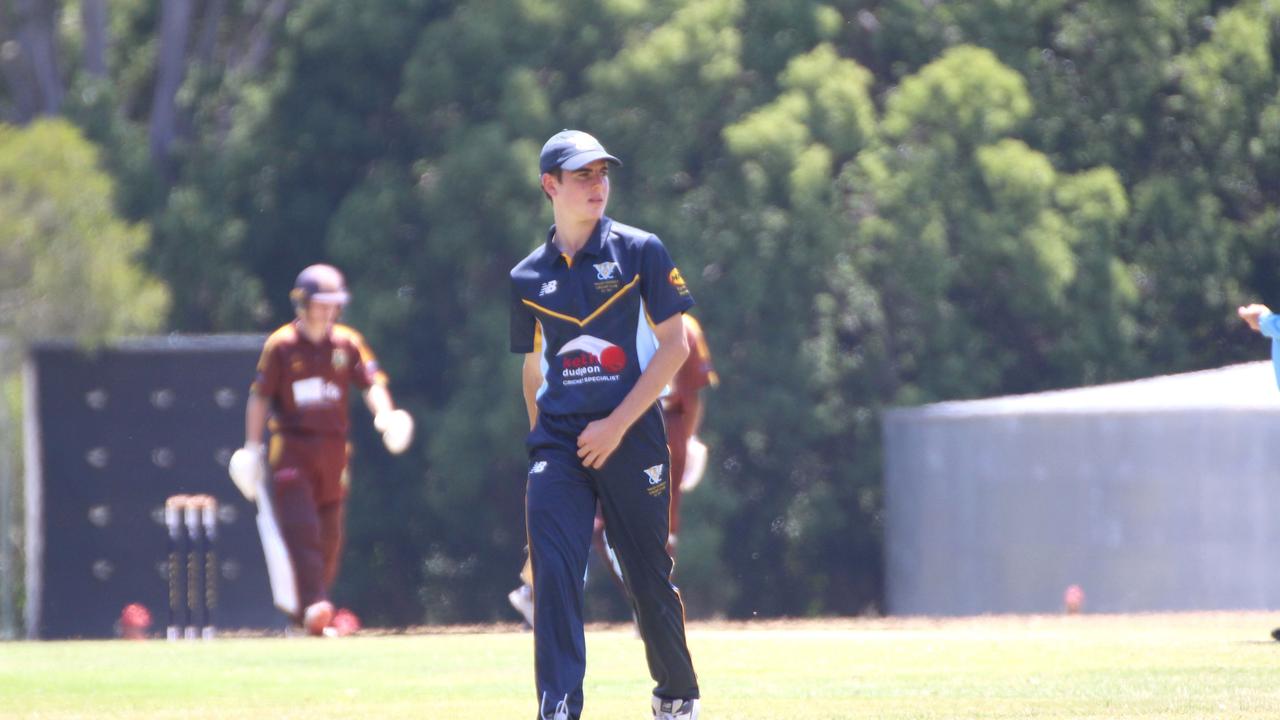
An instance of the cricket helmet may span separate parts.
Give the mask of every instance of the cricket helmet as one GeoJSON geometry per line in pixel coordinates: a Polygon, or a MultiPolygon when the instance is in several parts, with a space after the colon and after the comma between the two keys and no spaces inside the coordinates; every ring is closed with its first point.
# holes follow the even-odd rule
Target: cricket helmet
{"type": "Polygon", "coordinates": [[[290,293],[290,298],[295,308],[300,311],[306,308],[311,301],[344,305],[348,302],[349,296],[342,273],[333,266],[325,264],[315,264],[305,268],[300,272],[290,293]]]}

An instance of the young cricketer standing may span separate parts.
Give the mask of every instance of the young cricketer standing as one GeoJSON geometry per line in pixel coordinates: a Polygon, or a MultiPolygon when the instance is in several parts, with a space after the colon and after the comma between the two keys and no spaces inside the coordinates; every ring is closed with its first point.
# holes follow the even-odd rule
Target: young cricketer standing
{"type": "Polygon", "coordinates": [[[597,501],[624,573],[654,682],[653,714],[661,720],[697,720],[699,691],[685,637],[683,604],[670,578],[673,563],[667,550],[671,480],[669,451],[657,399],[689,353],[682,316],[694,302],[664,246],[653,234],[615,222],[604,215],[610,192],[609,168],[622,164],[587,133],[566,130],[548,139],[540,154],[541,187],[552,203],[555,222],[545,242],[512,270],[511,351],[524,354],[523,389],[533,428],[526,442],[530,461],[525,503],[534,591],[535,671],[540,720],[568,720],[581,717],[586,658],[583,622],[583,583],[597,501]]]}
{"type": "Polygon", "coordinates": [[[263,484],[263,434],[270,419],[271,443],[266,455],[272,474],[271,492],[275,514],[293,567],[300,612],[293,620],[315,636],[323,634],[335,613],[328,594],[337,574],[342,543],[348,457],[348,389],[354,385],[360,390],[389,451],[402,453],[412,439],[413,421],[406,411],[394,409],[385,374],[380,370],[376,358],[358,331],[336,322],[348,299],[344,278],[336,268],[324,264],[308,266],[298,275],[291,297],[297,317],[271,334],[264,345],[246,407],[245,444],[232,455],[228,470],[237,485],[251,501],[263,484]]]}

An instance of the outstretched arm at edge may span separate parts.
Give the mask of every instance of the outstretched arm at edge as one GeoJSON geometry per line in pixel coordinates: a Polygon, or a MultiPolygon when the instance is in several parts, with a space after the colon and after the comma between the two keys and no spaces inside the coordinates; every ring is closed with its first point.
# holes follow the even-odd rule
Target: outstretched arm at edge
{"type": "Polygon", "coordinates": [[[1278,387],[1280,387],[1280,316],[1274,313],[1265,305],[1255,303],[1238,308],[1238,314],[1251,328],[1272,340],[1272,360],[1278,387]]]}

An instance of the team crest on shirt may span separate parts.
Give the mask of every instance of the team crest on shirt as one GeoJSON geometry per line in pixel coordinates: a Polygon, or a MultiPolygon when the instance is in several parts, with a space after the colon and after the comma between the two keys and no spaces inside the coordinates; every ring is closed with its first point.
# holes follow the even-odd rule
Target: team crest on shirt
{"type": "Polygon", "coordinates": [[[605,294],[611,294],[617,291],[621,284],[619,277],[620,265],[615,261],[606,261],[601,263],[595,264],[593,266],[597,273],[597,281],[594,285],[595,289],[600,293],[605,294]]]}
{"type": "Polygon", "coordinates": [[[652,496],[657,497],[666,489],[666,484],[663,477],[664,464],[660,464],[644,469],[649,485],[647,492],[652,496]]]}
{"type": "Polygon", "coordinates": [[[662,480],[662,473],[664,468],[664,464],[659,464],[645,469],[644,472],[648,478],[649,485],[658,485],[662,480]]]}
{"type": "Polygon", "coordinates": [[[343,370],[348,364],[349,359],[346,350],[341,348],[336,348],[333,352],[331,358],[333,366],[335,370],[343,370]]]}
{"type": "Polygon", "coordinates": [[[617,261],[608,261],[599,263],[593,265],[597,273],[597,279],[601,281],[609,280],[614,278],[614,274],[619,268],[617,261]]]}

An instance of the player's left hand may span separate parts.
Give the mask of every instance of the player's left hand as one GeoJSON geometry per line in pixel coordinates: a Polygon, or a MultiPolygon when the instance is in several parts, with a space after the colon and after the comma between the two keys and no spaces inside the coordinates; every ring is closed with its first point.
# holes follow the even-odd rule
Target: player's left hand
{"type": "Polygon", "coordinates": [[[695,434],[690,437],[686,445],[686,458],[683,476],[680,480],[680,492],[689,492],[695,489],[700,483],[706,468],[708,449],[695,434]]]}
{"type": "Polygon", "coordinates": [[[389,452],[393,454],[403,453],[411,443],[414,431],[414,422],[408,412],[402,409],[379,412],[374,419],[374,426],[381,433],[384,444],[389,452]]]}
{"type": "Polygon", "coordinates": [[[263,448],[260,443],[250,443],[234,452],[229,461],[228,469],[230,477],[247,500],[255,502],[258,496],[258,488],[264,482],[265,474],[263,448]]]}
{"type": "Polygon", "coordinates": [[[618,427],[618,423],[608,417],[590,422],[580,434],[577,439],[578,449],[577,455],[582,461],[584,466],[593,469],[599,469],[603,467],[609,457],[619,445],[625,433],[626,427],[618,427]]]}

